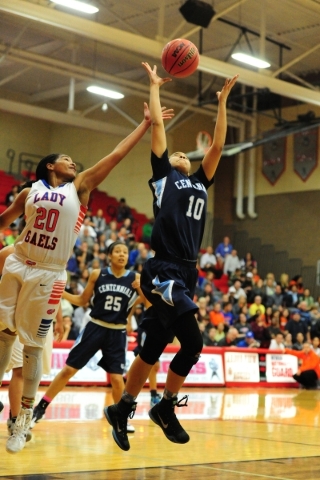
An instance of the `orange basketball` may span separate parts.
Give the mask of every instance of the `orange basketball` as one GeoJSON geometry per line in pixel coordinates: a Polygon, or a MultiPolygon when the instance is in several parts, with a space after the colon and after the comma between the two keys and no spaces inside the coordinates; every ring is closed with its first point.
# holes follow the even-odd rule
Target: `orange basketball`
{"type": "Polygon", "coordinates": [[[181,78],[188,77],[196,71],[199,63],[199,53],[197,48],[191,41],[184,39],[176,39],[167,43],[163,49],[161,58],[163,67],[167,73],[174,77],[181,78]]]}

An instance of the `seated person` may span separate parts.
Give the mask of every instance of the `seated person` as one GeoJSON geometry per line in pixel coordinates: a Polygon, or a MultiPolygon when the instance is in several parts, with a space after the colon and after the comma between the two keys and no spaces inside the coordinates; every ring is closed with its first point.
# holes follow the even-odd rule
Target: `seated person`
{"type": "Polygon", "coordinates": [[[296,341],[293,345],[292,348],[293,350],[302,351],[304,342],[304,337],[303,333],[299,332],[296,336],[296,341]]]}
{"type": "Polygon", "coordinates": [[[218,342],[217,346],[222,347],[235,347],[237,343],[238,332],[236,328],[232,327],[230,327],[224,338],[223,338],[218,342]]]}
{"type": "Polygon", "coordinates": [[[249,332],[247,332],[244,338],[237,343],[237,347],[242,348],[257,348],[261,345],[260,344],[259,342],[255,340],[254,335],[250,330],[249,332]]]}
{"type": "Polygon", "coordinates": [[[208,247],[207,245],[206,252],[200,256],[200,268],[205,271],[209,270],[214,271],[214,267],[216,266],[217,262],[216,258],[213,252],[213,247],[209,245],[208,247]]]}
{"type": "Polygon", "coordinates": [[[240,313],[238,317],[238,319],[234,326],[237,329],[238,333],[238,339],[244,339],[247,333],[251,331],[250,325],[248,324],[246,315],[244,313],[240,313]]]}
{"type": "Polygon", "coordinates": [[[284,352],[291,355],[296,356],[301,362],[296,373],[292,377],[300,384],[307,389],[316,389],[318,380],[320,377],[320,360],[317,354],[313,351],[311,346],[308,342],[304,342],[301,351],[293,350],[285,348],[284,352]]]}
{"type": "Polygon", "coordinates": [[[271,350],[284,350],[285,348],[283,332],[282,334],[281,332],[276,334],[275,338],[272,338],[269,348],[271,350]]]}

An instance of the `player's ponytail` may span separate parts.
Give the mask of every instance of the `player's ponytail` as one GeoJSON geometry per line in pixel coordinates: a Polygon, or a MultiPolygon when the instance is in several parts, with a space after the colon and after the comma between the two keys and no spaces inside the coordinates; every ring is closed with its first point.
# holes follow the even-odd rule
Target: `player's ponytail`
{"type": "Polygon", "coordinates": [[[54,164],[58,158],[59,158],[60,154],[54,153],[55,154],[50,154],[40,160],[37,166],[36,171],[36,180],[44,180],[48,183],[49,179],[47,165],[49,163],[54,164]]]}

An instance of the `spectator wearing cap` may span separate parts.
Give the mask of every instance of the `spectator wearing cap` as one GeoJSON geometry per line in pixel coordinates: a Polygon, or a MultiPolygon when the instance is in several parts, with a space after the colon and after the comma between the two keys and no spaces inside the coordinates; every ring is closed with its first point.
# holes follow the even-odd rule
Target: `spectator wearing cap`
{"type": "Polygon", "coordinates": [[[310,326],[310,323],[311,319],[309,309],[306,301],[302,301],[298,304],[297,308],[300,314],[300,316],[302,320],[307,322],[308,326],[310,326]]]}
{"type": "Polygon", "coordinates": [[[247,332],[244,339],[237,343],[237,347],[242,348],[258,348],[260,345],[260,343],[255,340],[254,335],[250,330],[249,332],[247,332]]]}
{"type": "Polygon", "coordinates": [[[296,343],[297,339],[297,335],[298,333],[302,333],[304,338],[304,341],[309,341],[310,339],[310,334],[308,330],[308,327],[307,322],[303,321],[300,316],[299,310],[295,309],[291,314],[292,316],[290,320],[289,319],[287,323],[285,332],[290,333],[291,333],[292,337],[292,340],[293,344],[296,343]]]}

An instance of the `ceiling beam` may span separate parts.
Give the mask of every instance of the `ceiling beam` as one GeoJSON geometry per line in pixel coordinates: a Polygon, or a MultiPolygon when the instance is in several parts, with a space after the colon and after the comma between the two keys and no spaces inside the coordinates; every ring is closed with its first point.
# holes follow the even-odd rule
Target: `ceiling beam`
{"type": "MultiPolygon", "coordinates": [[[[71,114],[55,111],[48,109],[9,100],[0,99],[0,110],[15,114],[26,116],[50,122],[81,128],[97,131],[99,132],[111,134],[115,136],[125,137],[132,132],[132,128],[123,127],[112,123],[102,122],[86,118],[77,114],[71,114]]],[[[143,137],[143,141],[147,141],[150,142],[150,137],[148,133],[143,137]]]]}
{"type": "MultiPolygon", "coordinates": [[[[149,57],[160,59],[163,46],[161,42],[144,37],[128,32],[123,31],[72,15],[43,6],[21,0],[0,0],[0,10],[15,15],[68,31],[78,35],[126,50],[141,54],[142,58],[149,57]]],[[[236,72],[240,74],[239,82],[243,83],[255,88],[268,88],[274,93],[300,101],[309,104],[320,105],[320,98],[319,93],[310,90],[304,87],[295,85],[285,81],[273,78],[264,74],[243,68],[201,55],[199,67],[199,70],[214,75],[222,77],[228,77],[233,76],[236,72]]]]}
{"type": "MultiPolygon", "coordinates": [[[[76,84],[76,91],[84,90],[89,83],[101,84],[104,88],[108,82],[108,88],[122,88],[122,93],[139,97],[145,100],[149,97],[149,85],[135,82],[102,72],[95,71],[93,77],[92,70],[85,67],[66,62],[20,49],[12,48],[7,56],[7,60],[13,61],[37,68],[69,78],[75,78],[87,83],[76,84]]],[[[180,107],[190,103],[190,99],[167,90],[163,90],[162,95],[162,101],[166,103],[168,107],[180,107]]],[[[216,111],[217,107],[212,105],[207,108],[189,105],[189,110],[202,115],[212,116],[216,111]]],[[[36,97],[40,101],[49,99],[51,94],[53,98],[57,98],[58,89],[52,89],[56,91],[49,90],[46,97],[46,92],[35,94],[30,96],[30,102],[34,102],[36,97]]],[[[251,121],[251,116],[244,114],[230,111],[229,118],[229,124],[235,126],[232,122],[239,124],[239,120],[246,120],[251,121]]],[[[69,91],[69,87],[61,87],[61,96],[67,95],[69,91]]],[[[6,47],[0,46],[0,52],[6,47]]]]}

